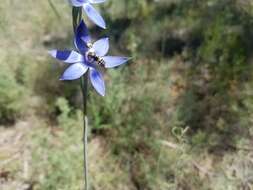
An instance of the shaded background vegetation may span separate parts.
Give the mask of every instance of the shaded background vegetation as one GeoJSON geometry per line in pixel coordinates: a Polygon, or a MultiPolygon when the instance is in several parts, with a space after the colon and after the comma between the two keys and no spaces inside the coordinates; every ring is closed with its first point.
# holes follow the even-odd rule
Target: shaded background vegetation
{"type": "MultiPolygon", "coordinates": [[[[94,39],[106,35],[111,36],[111,54],[131,55],[133,59],[128,65],[114,70],[108,70],[105,75],[107,92],[105,98],[101,98],[92,89],[90,92],[88,110],[90,118],[89,157],[90,161],[89,168],[91,175],[91,189],[98,190],[102,189],[139,190],[222,190],[253,189],[252,137],[253,133],[252,119],[253,107],[252,50],[253,34],[253,2],[248,0],[109,0],[100,9],[108,24],[108,30],[102,31],[90,24],[94,39]]],[[[39,1],[27,0],[21,3],[17,0],[3,0],[0,5],[0,125],[0,189],[7,190],[18,189],[46,189],[79,190],[82,186],[82,136],[81,96],[78,81],[62,83],[58,79],[65,66],[50,58],[47,53],[48,49],[72,47],[71,7],[61,0],[52,0],[55,11],[48,1],[39,1]]]]}

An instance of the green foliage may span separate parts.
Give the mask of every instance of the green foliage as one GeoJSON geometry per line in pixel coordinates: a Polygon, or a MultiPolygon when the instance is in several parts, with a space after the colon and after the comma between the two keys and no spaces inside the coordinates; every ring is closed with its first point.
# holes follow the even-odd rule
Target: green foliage
{"type": "Polygon", "coordinates": [[[222,146],[227,143],[231,144],[235,143],[236,135],[234,132],[240,130],[237,124],[243,111],[242,109],[234,110],[235,104],[240,104],[242,94],[243,84],[251,80],[250,71],[252,67],[249,63],[250,47],[250,40],[253,34],[249,27],[252,26],[251,16],[235,4],[230,3],[229,5],[222,1],[211,1],[208,3],[202,3],[198,2],[188,10],[187,15],[192,16],[193,18],[197,17],[198,24],[193,25],[193,35],[198,34],[201,40],[197,48],[188,50],[189,57],[192,63],[189,68],[185,66],[184,70],[188,70],[185,79],[185,92],[180,95],[180,100],[175,117],[181,122],[183,126],[189,126],[192,130],[192,135],[191,142],[195,145],[201,145],[222,146]],[[195,58],[190,57],[193,55],[195,58]]]}
{"type": "Polygon", "coordinates": [[[69,123],[71,120],[69,118],[70,114],[70,110],[71,111],[67,100],[61,97],[62,98],[58,98],[56,102],[56,107],[59,111],[60,113],[58,117],[57,118],[59,125],[62,126],[71,127],[69,123]]]}
{"type": "MultiPolygon", "coordinates": [[[[48,127],[37,122],[38,125],[43,125],[43,127],[35,129],[28,133],[27,140],[32,151],[32,158],[31,162],[32,166],[31,175],[31,180],[36,182],[35,189],[43,189],[47,190],[54,189],[69,189],[78,190],[83,188],[83,157],[82,128],[82,116],[80,111],[78,110],[71,112],[69,111],[74,109],[69,106],[67,100],[63,98],[59,98],[56,103],[56,105],[61,113],[57,118],[59,125],[56,127],[48,127]]],[[[112,190],[116,187],[130,187],[128,177],[118,164],[118,159],[110,154],[110,148],[104,145],[104,140],[95,136],[89,142],[89,174],[90,184],[92,189],[105,189],[112,190]]]]}
{"type": "Polygon", "coordinates": [[[3,65],[2,65],[0,73],[0,118],[0,123],[8,122],[12,122],[16,119],[15,118],[19,116],[24,112],[23,109],[24,103],[23,105],[25,89],[18,83],[15,77],[15,73],[3,65]]]}

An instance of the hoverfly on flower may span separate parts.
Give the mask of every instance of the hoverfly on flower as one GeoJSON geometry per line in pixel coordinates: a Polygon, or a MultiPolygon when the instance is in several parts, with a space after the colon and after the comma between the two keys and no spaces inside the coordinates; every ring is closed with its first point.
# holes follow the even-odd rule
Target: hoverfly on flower
{"type": "Polygon", "coordinates": [[[89,71],[89,76],[91,83],[98,93],[103,96],[105,95],[105,86],[103,77],[99,70],[98,66],[106,68],[113,68],[123,64],[127,62],[130,59],[126,57],[110,56],[105,56],[109,50],[109,38],[103,38],[91,44],[91,39],[88,33],[88,29],[82,20],[75,32],[74,44],[79,52],[67,50],[63,51],[59,50],[53,50],[49,52],[53,57],[63,62],[71,64],[65,71],[62,76],[60,80],[74,80],[78,79],[88,71],[89,71]]]}

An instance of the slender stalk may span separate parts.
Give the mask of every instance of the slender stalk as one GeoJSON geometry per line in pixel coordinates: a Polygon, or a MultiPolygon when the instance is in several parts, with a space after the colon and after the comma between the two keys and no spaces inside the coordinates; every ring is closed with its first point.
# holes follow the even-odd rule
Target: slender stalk
{"type": "MultiPolygon", "coordinates": [[[[88,76],[87,71],[85,75],[81,77],[80,82],[81,89],[83,97],[83,114],[84,118],[83,125],[83,143],[84,151],[83,149],[84,155],[83,153],[84,159],[84,180],[85,178],[84,190],[88,190],[89,185],[88,180],[88,142],[87,144],[88,138],[88,125],[87,108],[88,90],[88,76]]],[[[76,29],[80,22],[82,18],[82,9],[78,7],[73,7],[72,11],[73,23],[73,29],[75,33],[76,29]]]]}
{"type": "Polygon", "coordinates": [[[83,110],[84,118],[83,135],[84,153],[84,168],[85,186],[85,190],[88,190],[88,154],[87,156],[88,148],[87,140],[88,138],[88,125],[87,108],[88,84],[88,77],[87,73],[80,79],[81,81],[81,88],[83,96],[83,110]]]}
{"type": "Polygon", "coordinates": [[[76,29],[78,26],[82,18],[82,8],[80,7],[73,7],[72,11],[73,25],[73,29],[75,33],[76,29]]]}

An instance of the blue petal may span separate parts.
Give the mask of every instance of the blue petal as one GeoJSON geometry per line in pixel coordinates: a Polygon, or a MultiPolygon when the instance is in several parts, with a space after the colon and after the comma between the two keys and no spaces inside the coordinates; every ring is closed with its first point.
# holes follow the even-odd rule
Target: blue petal
{"type": "Polygon", "coordinates": [[[110,56],[104,56],[103,59],[105,62],[105,68],[111,68],[116,67],[125,63],[130,59],[126,57],[110,56]]]}
{"type": "Polygon", "coordinates": [[[82,19],[76,30],[75,34],[77,38],[81,38],[85,43],[89,43],[91,41],[91,37],[90,39],[88,28],[83,20],[82,19]]]}
{"type": "Polygon", "coordinates": [[[74,51],[65,50],[61,51],[57,50],[53,50],[49,51],[49,54],[53,57],[57,59],[66,63],[72,63],[83,62],[84,58],[82,55],[74,51]]]}
{"type": "Polygon", "coordinates": [[[76,63],[72,65],[67,68],[61,77],[60,80],[74,80],[79,78],[87,71],[88,67],[81,63],[76,63]]]}
{"type": "Polygon", "coordinates": [[[102,3],[106,1],[107,0],[89,0],[90,3],[94,3],[94,4],[98,3],[102,3]]]}
{"type": "Polygon", "coordinates": [[[86,25],[83,20],[82,20],[76,30],[75,34],[75,38],[74,42],[76,47],[81,53],[85,53],[88,49],[87,44],[88,43],[91,41],[88,31],[88,29],[86,25]]]}
{"type": "Polygon", "coordinates": [[[91,19],[89,20],[92,20],[95,24],[104,29],[106,28],[106,25],[104,20],[98,12],[94,8],[90,3],[85,3],[83,6],[84,10],[89,18],[91,19]]]}
{"type": "Polygon", "coordinates": [[[94,43],[92,47],[94,50],[96,54],[96,55],[101,56],[103,56],[107,54],[109,49],[109,38],[103,38],[99,40],[94,43]]]}
{"type": "Polygon", "coordinates": [[[87,0],[70,0],[71,4],[76,7],[80,7],[81,6],[85,3],[87,3],[87,0]]]}
{"type": "Polygon", "coordinates": [[[89,71],[91,83],[95,89],[101,96],[105,96],[105,85],[104,80],[102,74],[98,72],[98,71],[93,68],[90,67],[90,73],[89,71]]]}

